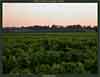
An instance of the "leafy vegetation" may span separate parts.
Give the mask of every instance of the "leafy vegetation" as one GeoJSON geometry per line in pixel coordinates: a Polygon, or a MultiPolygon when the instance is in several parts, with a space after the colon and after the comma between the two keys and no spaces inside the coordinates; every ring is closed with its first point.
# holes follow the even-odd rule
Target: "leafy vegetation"
{"type": "Polygon", "coordinates": [[[3,38],[5,47],[3,53],[3,61],[2,59],[3,67],[3,73],[10,74],[55,74],[74,73],[97,73],[97,33],[95,32],[87,33],[89,32],[77,32],[75,33],[5,33],[3,38]]]}

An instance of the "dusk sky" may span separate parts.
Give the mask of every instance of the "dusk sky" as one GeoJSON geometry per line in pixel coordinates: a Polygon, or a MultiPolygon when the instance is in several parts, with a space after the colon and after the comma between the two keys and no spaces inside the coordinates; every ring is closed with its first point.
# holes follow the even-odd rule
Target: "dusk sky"
{"type": "Polygon", "coordinates": [[[59,25],[65,25],[63,26],[75,24],[86,25],[90,25],[92,26],[97,25],[97,3],[3,3],[3,14],[2,12],[3,16],[2,15],[3,19],[3,26],[6,27],[16,27],[25,26],[42,25],[50,25],[54,24],[59,25]]]}

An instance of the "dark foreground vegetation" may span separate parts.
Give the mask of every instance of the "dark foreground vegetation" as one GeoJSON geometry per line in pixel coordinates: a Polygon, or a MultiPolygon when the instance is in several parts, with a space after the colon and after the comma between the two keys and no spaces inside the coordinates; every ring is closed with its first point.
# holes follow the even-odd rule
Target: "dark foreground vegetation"
{"type": "Polygon", "coordinates": [[[80,73],[97,73],[97,32],[90,32],[92,33],[86,32],[67,33],[63,33],[59,32],[61,33],[5,33],[3,38],[5,47],[3,53],[3,73],[6,74],[57,74],[80,73]]]}

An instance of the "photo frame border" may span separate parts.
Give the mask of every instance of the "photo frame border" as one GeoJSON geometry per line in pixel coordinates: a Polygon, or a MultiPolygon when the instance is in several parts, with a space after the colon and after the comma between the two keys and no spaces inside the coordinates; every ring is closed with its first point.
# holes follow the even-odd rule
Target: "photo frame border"
{"type": "MultiPolygon", "coordinates": [[[[97,9],[98,13],[97,11],[98,15],[97,13],[98,18],[97,16],[98,20],[97,22],[98,24],[98,53],[97,51],[98,55],[97,53],[98,57],[97,55],[98,61],[98,73],[96,74],[63,74],[49,75],[33,75],[35,74],[31,75],[17,75],[18,76],[23,76],[28,77],[26,76],[31,77],[97,77],[98,76],[99,77],[100,73],[100,25],[99,27],[100,23],[100,1],[98,0],[87,0],[89,1],[83,0],[85,1],[81,0],[69,0],[65,2],[59,2],[62,3],[97,3],[97,7],[98,11],[97,9]]],[[[0,26],[1,24],[0,29],[0,77],[16,77],[16,75],[10,75],[6,75],[2,74],[2,54],[4,46],[3,43],[4,45],[3,40],[3,36],[2,38],[4,31],[3,33],[2,25],[3,27],[2,21],[2,17],[3,13],[2,10],[3,12],[2,4],[5,3],[35,3],[33,2],[28,1],[26,2],[26,0],[20,1],[16,0],[12,1],[7,0],[6,2],[6,0],[2,0],[0,3],[0,26]]],[[[36,2],[39,3],[41,2],[36,2]]]]}

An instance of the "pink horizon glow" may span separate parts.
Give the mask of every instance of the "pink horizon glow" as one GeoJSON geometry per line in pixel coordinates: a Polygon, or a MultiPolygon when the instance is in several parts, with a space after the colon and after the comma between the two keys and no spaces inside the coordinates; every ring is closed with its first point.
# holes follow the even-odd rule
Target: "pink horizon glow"
{"type": "Polygon", "coordinates": [[[90,4],[85,3],[83,4],[79,3],[75,4],[74,2],[74,5],[72,4],[67,3],[67,4],[62,3],[60,4],[55,3],[55,4],[48,4],[48,6],[45,2],[45,4],[40,4],[38,3],[37,5],[33,3],[3,3],[3,27],[15,27],[26,26],[41,25],[41,26],[44,25],[54,25],[52,24],[59,25],[63,25],[63,26],[75,24],[76,26],[76,24],[85,25],[89,25],[93,26],[97,25],[97,4],[90,3],[90,4]],[[43,6],[45,5],[46,7],[43,6]],[[38,8],[37,6],[38,4],[38,8]],[[52,5],[52,7],[50,6],[52,5]],[[73,5],[73,8],[72,6],[73,5]],[[39,7],[40,6],[42,7],[39,7]]]}

